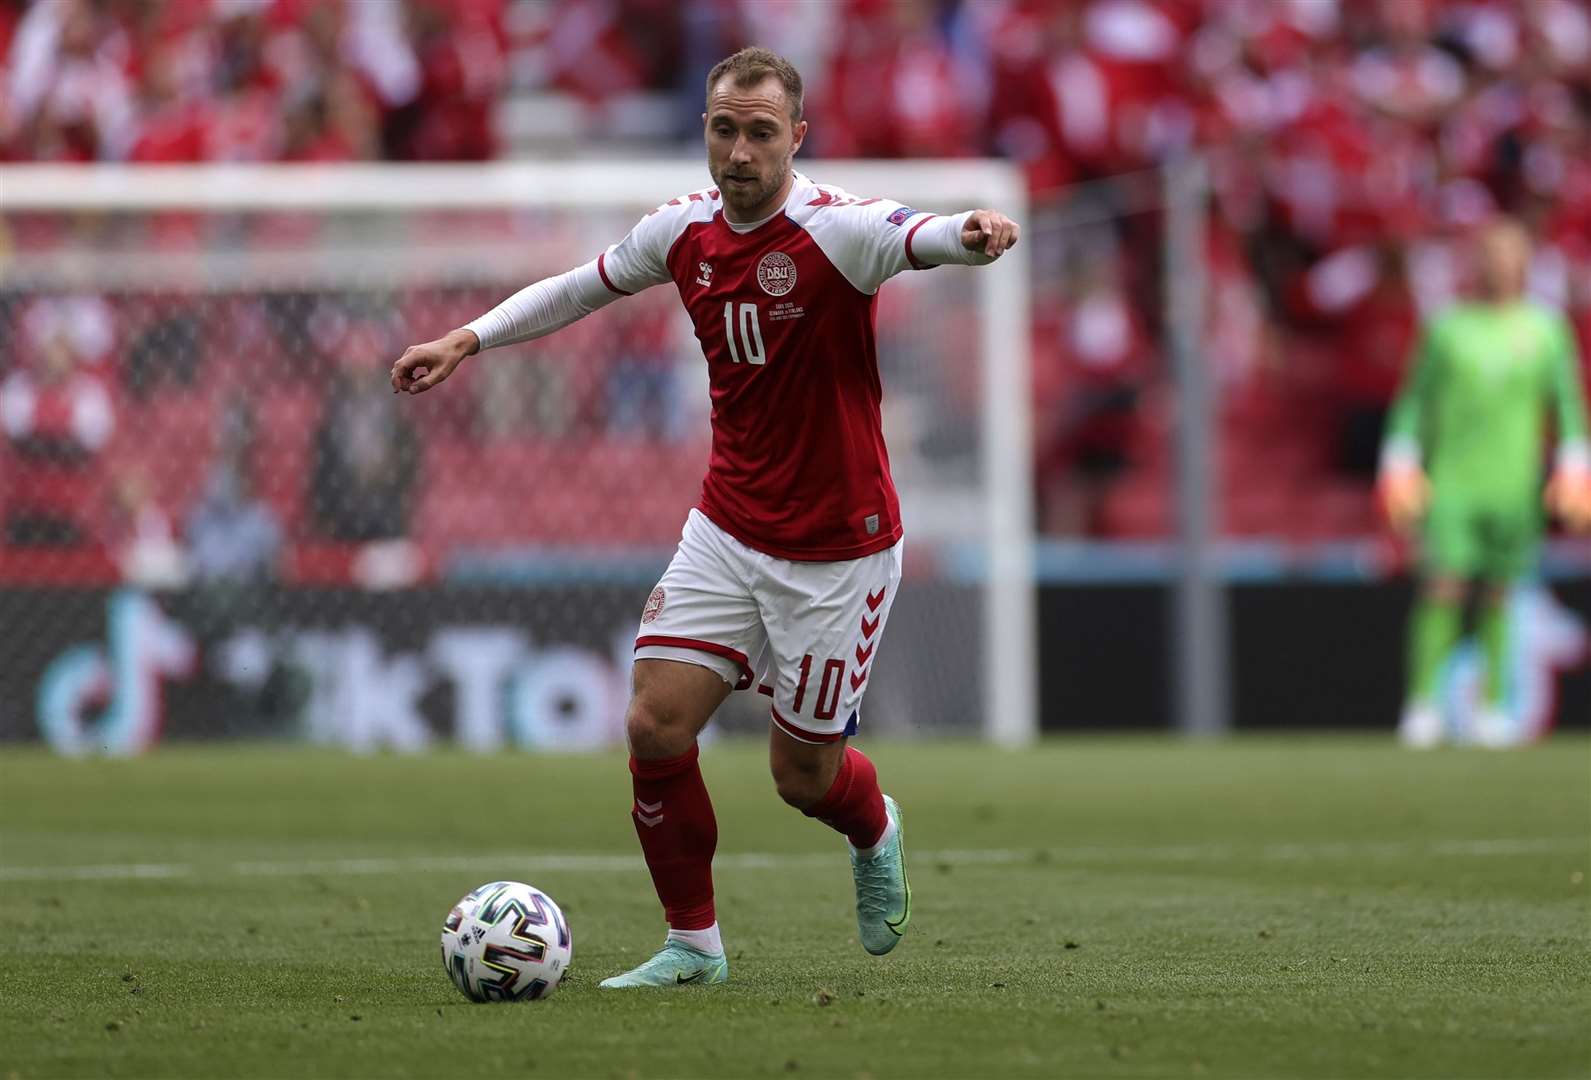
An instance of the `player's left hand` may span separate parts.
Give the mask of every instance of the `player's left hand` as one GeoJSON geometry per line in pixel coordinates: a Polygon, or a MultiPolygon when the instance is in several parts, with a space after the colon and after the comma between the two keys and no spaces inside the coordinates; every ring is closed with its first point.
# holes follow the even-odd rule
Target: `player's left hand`
{"type": "Polygon", "coordinates": [[[971,212],[962,229],[961,240],[966,249],[981,252],[992,259],[996,258],[1019,241],[1020,229],[1016,222],[996,211],[985,209],[978,209],[971,212]]]}
{"type": "Polygon", "coordinates": [[[1591,531],[1591,470],[1582,466],[1560,465],[1554,471],[1545,492],[1545,500],[1548,510],[1557,515],[1572,530],[1578,532],[1591,531]]]}
{"type": "Polygon", "coordinates": [[[1394,529],[1400,532],[1410,532],[1425,514],[1431,502],[1431,485],[1425,473],[1416,463],[1385,466],[1376,480],[1378,499],[1394,529]]]}

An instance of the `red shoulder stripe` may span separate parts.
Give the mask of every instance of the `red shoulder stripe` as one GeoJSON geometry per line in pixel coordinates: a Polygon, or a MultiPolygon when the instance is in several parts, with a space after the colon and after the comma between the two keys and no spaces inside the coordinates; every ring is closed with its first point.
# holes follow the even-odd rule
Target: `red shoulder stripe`
{"type": "Polygon", "coordinates": [[[915,269],[923,269],[930,268],[932,264],[926,264],[919,261],[914,255],[912,249],[912,241],[916,231],[921,228],[923,224],[937,216],[930,213],[922,216],[912,227],[908,232],[905,239],[905,252],[911,266],[915,269]]]}

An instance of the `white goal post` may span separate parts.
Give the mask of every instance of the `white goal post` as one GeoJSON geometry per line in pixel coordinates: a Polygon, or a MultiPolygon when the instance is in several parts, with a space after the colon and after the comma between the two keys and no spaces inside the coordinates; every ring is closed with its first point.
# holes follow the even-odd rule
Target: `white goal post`
{"type": "MultiPolygon", "coordinates": [[[[6,290],[60,292],[129,287],[162,275],[192,278],[195,270],[215,281],[280,280],[283,275],[334,276],[352,261],[365,273],[399,278],[423,270],[430,256],[402,241],[353,239],[348,247],[294,263],[292,253],[253,249],[246,243],[196,254],[108,247],[96,251],[37,249],[5,238],[30,214],[70,218],[166,214],[416,214],[493,209],[537,213],[638,213],[709,182],[700,160],[605,160],[411,165],[217,165],[148,167],[25,165],[0,166],[0,282],[6,290]]],[[[934,558],[947,575],[980,586],[981,719],[975,728],[997,744],[1016,746],[1031,742],[1039,732],[1035,603],[1029,248],[1021,243],[988,268],[935,270],[976,312],[977,478],[959,490],[936,484],[931,468],[900,476],[907,544],[946,545],[934,558]]],[[[992,206],[1026,225],[1029,201],[1021,171],[1001,161],[810,161],[800,166],[820,183],[942,212],[992,206]]],[[[446,236],[434,238],[437,262],[473,257],[469,243],[451,250],[446,236]]],[[[623,234],[590,236],[592,253],[623,234]]],[[[886,371],[884,397],[889,428],[890,376],[886,371]]]]}

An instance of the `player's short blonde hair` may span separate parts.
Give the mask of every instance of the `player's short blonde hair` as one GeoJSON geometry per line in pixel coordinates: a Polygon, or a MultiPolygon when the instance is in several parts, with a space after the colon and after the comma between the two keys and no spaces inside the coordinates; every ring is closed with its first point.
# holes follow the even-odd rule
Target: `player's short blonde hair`
{"type": "Polygon", "coordinates": [[[800,122],[803,114],[803,82],[800,73],[787,59],[767,49],[759,47],[746,47],[722,60],[714,66],[708,75],[706,83],[706,94],[708,98],[719,81],[726,76],[732,77],[733,85],[744,88],[754,86],[771,76],[777,78],[783,86],[793,125],[800,122]]]}

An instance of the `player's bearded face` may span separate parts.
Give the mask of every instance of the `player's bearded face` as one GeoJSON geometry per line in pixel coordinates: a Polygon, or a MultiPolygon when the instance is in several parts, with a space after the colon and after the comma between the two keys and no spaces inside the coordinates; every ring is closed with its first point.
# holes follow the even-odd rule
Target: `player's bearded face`
{"type": "Polygon", "coordinates": [[[710,162],[710,172],[726,203],[733,209],[749,211],[760,207],[771,199],[779,191],[790,171],[790,162],[787,158],[770,162],[710,162]]]}
{"type": "Polygon", "coordinates": [[[767,205],[778,195],[789,176],[804,124],[793,126],[779,83],[771,80],[751,89],[735,87],[725,81],[710,99],[706,135],[709,171],[727,207],[738,214],[777,209],[767,205]]]}

